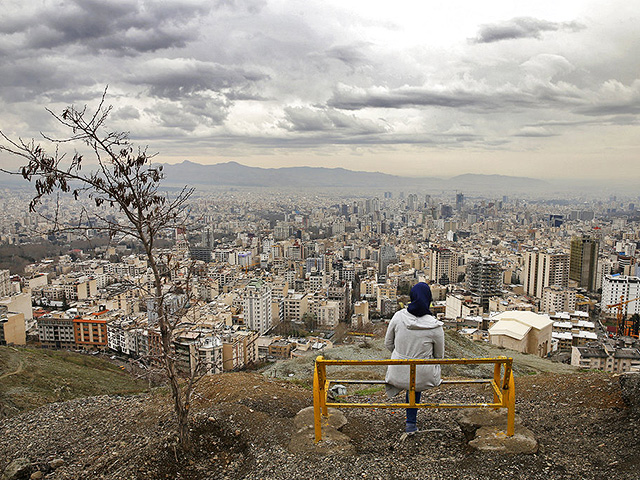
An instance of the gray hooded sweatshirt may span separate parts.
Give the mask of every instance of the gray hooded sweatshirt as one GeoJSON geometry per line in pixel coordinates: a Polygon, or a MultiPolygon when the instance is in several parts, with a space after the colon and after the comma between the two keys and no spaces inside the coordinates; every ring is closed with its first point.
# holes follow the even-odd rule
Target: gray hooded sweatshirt
{"type": "MultiPolygon", "coordinates": [[[[443,323],[430,315],[417,317],[410,313],[405,308],[395,313],[388,326],[384,345],[392,352],[391,359],[421,359],[444,358],[444,340],[443,323]]],[[[400,391],[409,389],[410,366],[406,365],[390,365],[388,367],[385,380],[387,384],[386,392],[389,397],[397,395],[400,391]]],[[[441,365],[419,365],[416,369],[416,391],[422,391],[427,388],[440,385],[441,381],[441,365]]]]}

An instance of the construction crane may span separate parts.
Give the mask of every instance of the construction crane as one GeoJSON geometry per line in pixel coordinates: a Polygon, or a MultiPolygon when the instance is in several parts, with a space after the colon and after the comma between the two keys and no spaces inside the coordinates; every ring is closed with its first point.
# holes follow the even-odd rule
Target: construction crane
{"type": "Polygon", "coordinates": [[[594,307],[597,302],[596,301],[596,300],[589,299],[588,297],[582,297],[575,304],[576,306],[576,310],[581,310],[577,307],[584,305],[587,305],[587,313],[591,313],[591,311],[594,307]]]}
{"type": "Polygon", "coordinates": [[[618,311],[617,316],[617,331],[619,335],[630,336],[637,338],[639,337],[639,329],[638,320],[624,319],[623,310],[623,306],[634,301],[640,300],[640,297],[633,298],[625,301],[624,299],[624,295],[621,295],[619,303],[607,305],[607,308],[617,308],[618,311]]]}

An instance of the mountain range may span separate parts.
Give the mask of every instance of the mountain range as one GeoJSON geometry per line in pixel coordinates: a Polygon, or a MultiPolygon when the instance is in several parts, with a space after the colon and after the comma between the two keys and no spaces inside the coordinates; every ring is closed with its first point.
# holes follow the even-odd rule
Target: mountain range
{"type": "Polygon", "coordinates": [[[405,177],[375,172],[352,171],[343,168],[301,167],[265,168],[251,167],[234,162],[229,162],[210,165],[203,165],[186,160],[178,164],[163,164],[166,182],[171,184],[209,186],[267,187],[271,188],[286,187],[313,188],[364,188],[387,189],[413,187],[428,190],[493,191],[498,190],[502,192],[545,189],[549,186],[547,182],[538,179],[497,175],[466,174],[447,179],[435,177],[405,177]]]}
{"type": "MultiPolygon", "coordinates": [[[[461,192],[467,195],[489,195],[493,197],[505,195],[522,195],[543,198],[563,198],[569,194],[577,194],[597,198],[613,194],[626,194],[637,195],[637,188],[634,182],[622,180],[616,182],[601,180],[571,179],[542,180],[528,177],[488,174],[463,174],[449,178],[421,176],[406,177],[376,172],[353,171],[344,168],[302,167],[264,168],[246,166],[233,161],[209,165],[205,165],[185,160],[177,164],[161,164],[165,175],[163,185],[170,187],[195,186],[198,190],[233,187],[255,188],[340,189],[376,191],[410,190],[435,194],[461,192]]],[[[10,175],[0,172],[0,188],[32,188],[20,175],[10,175]]],[[[85,165],[89,170],[92,165],[85,165]]]]}

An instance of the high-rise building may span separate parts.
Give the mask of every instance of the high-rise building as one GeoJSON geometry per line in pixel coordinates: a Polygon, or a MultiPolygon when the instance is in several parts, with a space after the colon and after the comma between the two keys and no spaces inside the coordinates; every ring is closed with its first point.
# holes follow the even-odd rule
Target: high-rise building
{"type": "Polygon", "coordinates": [[[434,281],[442,285],[446,285],[450,283],[456,283],[458,276],[458,254],[446,248],[433,248],[430,255],[429,278],[434,281]]]}
{"type": "Polygon", "coordinates": [[[636,314],[640,314],[640,300],[634,300],[640,298],[640,278],[634,276],[616,275],[605,275],[602,284],[602,299],[601,303],[603,311],[611,313],[617,313],[619,309],[615,308],[609,309],[606,305],[613,305],[622,302],[633,300],[626,304],[622,305],[622,314],[625,316],[636,314]]]}
{"type": "Polygon", "coordinates": [[[557,286],[548,286],[543,289],[542,302],[542,311],[546,313],[557,312],[570,312],[575,310],[576,304],[576,290],[557,286]]]}
{"type": "Polygon", "coordinates": [[[0,270],[0,297],[8,296],[11,292],[10,271],[8,270],[0,270]]]}
{"type": "Polygon", "coordinates": [[[272,327],[272,317],[271,302],[272,298],[271,289],[264,283],[260,280],[254,280],[248,284],[244,291],[243,302],[243,308],[245,324],[249,329],[263,334],[272,327]]]}
{"type": "Polygon", "coordinates": [[[391,264],[396,262],[397,260],[396,252],[394,247],[390,245],[382,245],[380,249],[379,264],[379,275],[386,275],[387,267],[391,264]]]}
{"type": "Polygon", "coordinates": [[[543,252],[535,248],[532,250],[524,253],[524,258],[525,262],[524,269],[524,288],[525,294],[538,298],[542,298],[544,288],[550,286],[567,287],[569,276],[569,256],[567,253],[551,251],[543,252]]]}
{"type": "Polygon", "coordinates": [[[502,269],[499,263],[485,258],[475,258],[468,261],[466,277],[468,290],[480,297],[480,303],[485,311],[488,309],[489,297],[501,294],[502,284],[502,269]]]}
{"type": "Polygon", "coordinates": [[[572,237],[570,251],[570,257],[569,278],[577,283],[577,286],[592,291],[596,289],[596,277],[599,247],[599,241],[592,237],[583,235],[572,237]]]}
{"type": "Polygon", "coordinates": [[[351,290],[349,282],[341,281],[337,281],[330,284],[327,289],[327,298],[330,300],[334,300],[339,302],[339,311],[340,319],[344,320],[350,317],[351,311],[351,290]]]}

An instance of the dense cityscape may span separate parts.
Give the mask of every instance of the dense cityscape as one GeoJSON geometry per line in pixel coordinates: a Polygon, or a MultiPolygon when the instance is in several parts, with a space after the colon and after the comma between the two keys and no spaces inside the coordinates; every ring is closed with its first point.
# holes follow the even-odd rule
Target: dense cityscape
{"type": "MultiPolygon", "coordinates": [[[[191,199],[186,226],[165,231],[160,257],[181,265],[168,271],[166,283],[181,282],[189,275],[191,294],[171,294],[171,302],[177,308],[188,302],[172,341],[184,371],[205,365],[208,374],[240,369],[263,362],[303,355],[315,355],[354,334],[372,332],[375,325],[389,319],[407,299],[409,288],[418,281],[429,282],[434,296],[434,312],[450,327],[466,336],[580,366],[622,373],[640,366],[637,338],[640,308],[640,266],[636,257],[640,218],[633,198],[546,202],[503,196],[499,198],[468,197],[458,191],[439,195],[386,191],[377,196],[231,189],[219,192],[201,192],[191,199]],[[536,319],[507,314],[537,333],[534,347],[521,331],[493,327],[507,311],[536,312],[536,319]]],[[[95,230],[52,232],[52,205],[45,202],[40,215],[17,208],[30,200],[29,190],[5,191],[0,205],[4,212],[0,238],[5,247],[35,244],[57,244],[63,254],[1,271],[0,293],[2,297],[2,343],[94,351],[106,351],[150,365],[159,353],[159,334],[154,312],[150,273],[144,256],[131,241],[108,242],[95,230]],[[85,248],[70,248],[76,241],[84,241],[85,248]]],[[[69,199],[57,207],[68,225],[84,227],[82,205],[69,199]]]]}

